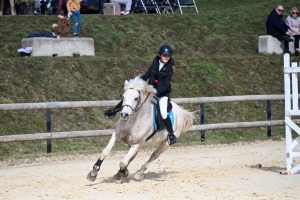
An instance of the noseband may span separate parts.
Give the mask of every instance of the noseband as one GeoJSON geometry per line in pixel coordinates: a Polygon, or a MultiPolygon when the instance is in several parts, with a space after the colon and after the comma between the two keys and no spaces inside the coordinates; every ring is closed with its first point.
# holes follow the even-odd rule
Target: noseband
{"type": "MultiPolygon", "coordinates": [[[[140,104],[140,99],[141,99],[140,95],[140,91],[136,91],[139,92],[139,97],[138,102],[135,108],[131,108],[133,107],[127,104],[123,105],[122,108],[123,110],[123,107],[129,107],[132,111],[133,112],[129,115],[132,115],[136,113],[146,101],[148,98],[150,94],[150,93],[148,94],[144,101],[140,104]]],[[[134,90],[133,88],[129,88],[129,89],[133,89],[134,90]]]]}

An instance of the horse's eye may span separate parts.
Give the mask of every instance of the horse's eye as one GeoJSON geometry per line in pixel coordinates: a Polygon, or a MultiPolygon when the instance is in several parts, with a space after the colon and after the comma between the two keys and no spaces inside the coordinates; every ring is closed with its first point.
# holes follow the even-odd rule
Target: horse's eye
{"type": "Polygon", "coordinates": [[[135,101],[138,101],[139,100],[138,96],[136,99],[135,97],[135,101]]]}

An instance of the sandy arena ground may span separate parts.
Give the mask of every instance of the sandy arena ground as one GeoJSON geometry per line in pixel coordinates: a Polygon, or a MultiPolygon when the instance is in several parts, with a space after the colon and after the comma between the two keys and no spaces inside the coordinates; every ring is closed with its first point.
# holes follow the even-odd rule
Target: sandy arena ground
{"type": "Polygon", "coordinates": [[[226,145],[207,145],[183,147],[173,147],[168,150],[157,160],[153,162],[145,172],[145,181],[137,182],[132,179],[133,175],[149,157],[152,151],[143,149],[129,166],[130,175],[119,182],[113,182],[112,177],[118,170],[119,163],[126,152],[118,152],[107,157],[103,164],[95,182],[86,181],[86,176],[101,153],[94,155],[61,157],[57,158],[43,158],[35,163],[29,163],[10,167],[7,163],[0,163],[0,200],[19,200],[78,199],[106,199],[110,200],[121,199],[157,200],[166,199],[238,199],[266,199],[270,200],[281,199],[300,199],[299,189],[300,175],[280,175],[280,172],[285,170],[286,163],[285,156],[285,140],[280,141],[267,141],[251,143],[241,143],[226,145]]]}

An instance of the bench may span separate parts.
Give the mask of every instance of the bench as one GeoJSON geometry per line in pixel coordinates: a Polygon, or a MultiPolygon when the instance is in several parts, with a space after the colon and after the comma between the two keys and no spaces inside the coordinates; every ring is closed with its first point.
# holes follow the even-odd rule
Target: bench
{"type": "Polygon", "coordinates": [[[22,48],[31,47],[32,47],[32,51],[30,56],[73,56],[74,54],[78,54],[81,56],[93,56],[95,55],[94,48],[94,39],[92,38],[57,38],[39,37],[35,37],[33,38],[26,38],[22,39],[22,48]]]}
{"type": "MultiPolygon", "coordinates": [[[[258,52],[264,54],[274,54],[272,53],[279,54],[283,54],[284,44],[284,42],[283,41],[279,41],[277,38],[273,37],[270,35],[263,35],[258,37],[258,52]]],[[[295,42],[289,42],[289,50],[292,54],[293,53],[295,52],[294,43],[295,42]]]]}

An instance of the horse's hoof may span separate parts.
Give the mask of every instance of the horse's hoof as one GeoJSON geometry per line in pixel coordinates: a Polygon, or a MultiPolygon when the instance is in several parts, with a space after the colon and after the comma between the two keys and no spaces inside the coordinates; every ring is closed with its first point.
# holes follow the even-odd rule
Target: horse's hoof
{"type": "Polygon", "coordinates": [[[118,173],[113,176],[114,181],[118,181],[123,177],[127,177],[129,175],[129,171],[127,168],[123,170],[119,170],[118,173]]]}
{"type": "Polygon", "coordinates": [[[143,172],[137,172],[134,176],[134,178],[133,176],[134,181],[143,181],[144,180],[144,176],[143,172]]]}
{"type": "Polygon", "coordinates": [[[88,173],[87,178],[88,180],[92,182],[95,181],[96,178],[98,174],[98,171],[94,170],[92,170],[88,173]]]}
{"type": "Polygon", "coordinates": [[[119,172],[113,176],[114,181],[119,181],[121,178],[121,173],[119,172]]]}
{"type": "Polygon", "coordinates": [[[127,177],[129,175],[129,171],[126,167],[124,170],[119,170],[119,172],[121,175],[121,177],[127,177]]]}

